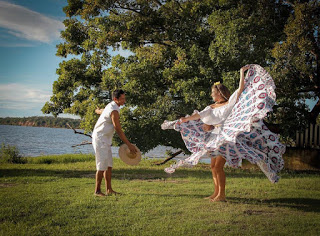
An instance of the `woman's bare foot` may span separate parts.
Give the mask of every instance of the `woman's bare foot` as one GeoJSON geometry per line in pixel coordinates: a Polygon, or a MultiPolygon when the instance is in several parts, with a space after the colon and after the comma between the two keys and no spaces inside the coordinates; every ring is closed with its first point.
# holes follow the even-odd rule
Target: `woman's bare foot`
{"type": "Polygon", "coordinates": [[[211,194],[213,195],[203,198],[206,199],[215,199],[217,195],[216,193],[211,194]]]}
{"type": "Polygon", "coordinates": [[[210,199],[211,202],[227,202],[226,198],[224,197],[218,196],[213,199],[210,199]]]}
{"type": "Polygon", "coordinates": [[[95,192],[94,195],[100,197],[105,197],[106,195],[104,193],[100,192],[95,192]]]}

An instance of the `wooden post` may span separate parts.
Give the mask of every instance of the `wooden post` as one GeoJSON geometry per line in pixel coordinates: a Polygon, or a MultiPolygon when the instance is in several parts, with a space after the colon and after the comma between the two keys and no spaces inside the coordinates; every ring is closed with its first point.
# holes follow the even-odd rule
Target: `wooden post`
{"type": "Polygon", "coordinates": [[[308,143],[308,133],[309,129],[307,128],[305,131],[304,136],[304,140],[303,147],[305,148],[309,146],[308,143]]]}
{"type": "Polygon", "coordinates": [[[299,134],[299,147],[303,147],[303,144],[304,134],[305,133],[301,132],[299,134]]]}
{"type": "Polygon", "coordinates": [[[297,130],[296,132],[296,140],[295,144],[296,142],[296,147],[300,147],[300,141],[299,143],[300,134],[297,130]]]}
{"type": "Polygon", "coordinates": [[[320,143],[318,138],[319,134],[319,129],[320,127],[317,125],[315,125],[314,140],[315,145],[318,149],[320,147],[320,143]]]}
{"type": "Polygon", "coordinates": [[[310,145],[308,145],[312,148],[315,146],[313,142],[314,132],[313,133],[314,129],[314,125],[310,123],[309,128],[309,135],[310,133],[309,142],[310,145]]]}

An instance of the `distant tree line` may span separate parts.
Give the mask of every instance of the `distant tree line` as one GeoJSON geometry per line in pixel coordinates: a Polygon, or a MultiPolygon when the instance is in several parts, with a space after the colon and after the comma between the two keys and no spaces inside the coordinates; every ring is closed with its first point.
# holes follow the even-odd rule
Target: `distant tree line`
{"type": "Polygon", "coordinates": [[[0,124],[3,125],[9,125],[28,126],[41,127],[62,128],[68,128],[67,123],[72,127],[75,128],[79,128],[80,126],[80,119],[64,118],[60,118],[41,116],[34,116],[32,117],[12,117],[0,118],[0,124]]]}

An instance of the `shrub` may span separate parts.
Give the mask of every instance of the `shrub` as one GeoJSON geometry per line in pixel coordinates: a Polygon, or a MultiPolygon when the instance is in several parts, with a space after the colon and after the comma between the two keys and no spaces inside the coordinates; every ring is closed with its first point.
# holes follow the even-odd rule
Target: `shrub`
{"type": "Polygon", "coordinates": [[[21,156],[17,147],[16,146],[6,145],[3,143],[2,143],[0,151],[0,161],[3,163],[19,163],[21,164],[26,163],[26,159],[21,156]]]}

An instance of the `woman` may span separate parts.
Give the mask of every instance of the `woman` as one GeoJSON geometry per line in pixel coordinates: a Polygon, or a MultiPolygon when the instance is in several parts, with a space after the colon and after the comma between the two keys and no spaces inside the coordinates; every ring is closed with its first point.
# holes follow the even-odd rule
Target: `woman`
{"type": "Polygon", "coordinates": [[[201,112],[195,111],[193,115],[184,117],[179,120],[171,122],[165,121],[162,125],[162,129],[167,129],[172,128],[180,132],[188,150],[193,153],[191,156],[165,169],[166,173],[173,173],[176,168],[183,166],[193,166],[197,164],[200,158],[211,157],[211,167],[214,185],[214,193],[208,197],[212,202],[221,201],[226,201],[225,190],[225,173],[223,169],[225,163],[232,167],[240,167],[243,159],[258,165],[272,183],[278,182],[279,178],[277,174],[283,167],[284,163],[282,157],[286,147],[278,141],[278,137],[269,130],[264,124],[262,120],[271,109],[275,102],[274,83],[270,75],[260,65],[248,65],[240,68],[240,77],[239,88],[230,96],[229,90],[223,85],[219,83],[215,83],[212,87],[212,97],[215,103],[207,107],[201,112]],[[249,69],[246,78],[244,72],[249,69]]]}

